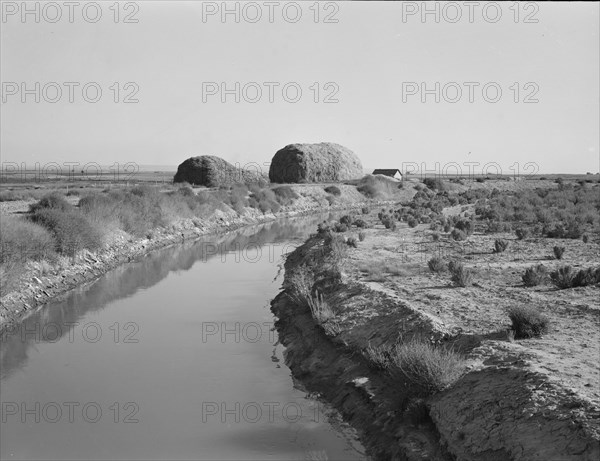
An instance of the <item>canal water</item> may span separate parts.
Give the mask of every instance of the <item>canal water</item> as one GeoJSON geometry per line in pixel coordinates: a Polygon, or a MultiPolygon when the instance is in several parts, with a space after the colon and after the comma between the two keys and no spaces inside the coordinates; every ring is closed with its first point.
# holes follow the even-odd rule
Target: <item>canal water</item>
{"type": "Polygon", "coordinates": [[[77,289],[60,301],[43,307],[5,335],[0,343],[0,397],[2,408],[0,427],[0,459],[86,460],[149,459],[240,460],[350,460],[367,459],[355,433],[340,419],[337,413],[302,390],[284,363],[269,304],[281,288],[283,256],[304,240],[326,216],[290,219],[244,229],[219,237],[212,236],[157,251],[112,271],[91,284],[77,289]]]}

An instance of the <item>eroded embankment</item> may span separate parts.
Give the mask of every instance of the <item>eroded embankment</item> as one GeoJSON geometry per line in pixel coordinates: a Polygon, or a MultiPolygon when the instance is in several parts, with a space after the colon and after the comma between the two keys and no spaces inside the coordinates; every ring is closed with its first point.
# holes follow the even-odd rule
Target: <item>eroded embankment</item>
{"type": "Polygon", "coordinates": [[[363,206],[377,206],[391,201],[360,200],[352,199],[327,207],[308,196],[294,205],[286,207],[277,213],[247,213],[240,216],[235,211],[225,212],[219,211],[204,219],[182,219],[168,228],[154,229],[151,233],[153,238],[136,238],[122,232],[114,236],[110,245],[97,252],[82,251],[76,258],[68,262],[63,261],[52,265],[30,262],[28,269],[17,290],[1,294],[0,303],[0,333],[22,319],[35,309],[59,298],[74,289],[91,282],[100,276],[120,265],[134,260],[154,250],[212,234],[219,235],[245,227],[273,221],[280,218],[299,217],[321,212],[325,213],[359,208],[363,206]]]}
{"type": "Polygon", "coordinates": [[[589,402],[537,372],[511,344],[499,341],[480,341],[451,331],[438,319],[415,308],[392,292],[381,290],[347,276],[341,263],[341,273],[336,274],[328,266],[324,238],[316,235],[288,256],[285,266],[284,291],[272,302],[272,310],[279,319],[276,324],[281,342],[286,346],[286,362],[302,385],[336,407],[358,431],[369,454],[375,459],[488,460],[597,460],[600,453],[599,446],[598,410],[589,402]],[[415,384],[391,375],[377,366],[366,351],[370,348],[390,348],[397,343],[416,336],[428,338],[433,342],[451,344],[464,355],[465,369],[461,377],[447,389],[432,395],[415,384]],[[308,266],[312,269],[311,292],[324,294],[326,302],[335,307],[335,318],[316,320],[308,306],[298,300],[295,276],[308,266]]]}

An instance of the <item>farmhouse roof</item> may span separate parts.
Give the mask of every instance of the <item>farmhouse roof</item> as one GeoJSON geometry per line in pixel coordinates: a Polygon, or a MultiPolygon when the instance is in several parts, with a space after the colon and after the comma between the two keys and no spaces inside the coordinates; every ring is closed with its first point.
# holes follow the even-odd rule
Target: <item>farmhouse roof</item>
{"type": "Polygon", "coordinates": [[[372,174],[392,175],[392,176],[398,172],[401,174],[402,174],[399,169],[375,169],[372,174]]]}

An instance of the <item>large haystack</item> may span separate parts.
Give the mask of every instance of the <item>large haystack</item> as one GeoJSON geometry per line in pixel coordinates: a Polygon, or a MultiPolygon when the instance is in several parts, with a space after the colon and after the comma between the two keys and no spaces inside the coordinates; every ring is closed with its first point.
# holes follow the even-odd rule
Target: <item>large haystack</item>
{"type": "Polygon", "coordinates": [[[291,144],[278,151],[274,156],[270,166],[269,177],[272,182],[281,183],[316,182],[322,182],[346,180],[360,178],[363,174],[363,169],[359,158],[350,150],[340,145],[332,143],[320,143],[316,144],[291,144]]]}
{"type": "Polygon", "coordinates": [[[182,182],[186,181],[193,185],[198,185],[210,187],[228,186],[238,183],[267,182],[266,176],[257,171],[238,168],[223,159],[219,157],[207,155],[190,158],[181,163],[174,178],[174,182],[182,182]]]}

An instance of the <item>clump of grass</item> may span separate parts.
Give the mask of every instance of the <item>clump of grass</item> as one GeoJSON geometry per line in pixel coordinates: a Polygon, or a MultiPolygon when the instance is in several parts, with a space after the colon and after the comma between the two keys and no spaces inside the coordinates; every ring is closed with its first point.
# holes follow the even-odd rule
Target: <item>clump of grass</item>
{"type": "Polygon", "coordinates": [[[0,220],[0,263],[18,262],[22,263],[29,259],[34,260],[41,260],[49,257],[54,254],[55,242],[50,232],[42,226],[31,221],[14,216],[3,216],[0,220]]]}
{"type": "Polygon", "coordinates": [[[356,237],[352,236],[346,240],[346,244],[350,247],[357,248],[357,246],[358,246],[356,237]]]}
{"type": "Polygon", "coordinates": [[[335,223],[333,228],[334,232],[341,233],[348,231],[348,225],[345,224],[340,222],[336,222],[338,223],[335,223]]]}
{"type": "Polygon", "coordinates": [[[19,288],[19,284],[24,280],[26,263],[30,260],[43,262],[47,259],[54,259],[56,243],[51,233],[43,227],[28,220],[15,216],[3,216],[0,220],[0,291],[3,295],[19,288]]]}
{"type": "Polygon", "coordinates": [[[186,186],[180,187],[177,191],[178,194],[185,197],[190,197],[195,196],[195,194],[191,186],[187,185],[186,186]]]}
{"type": "Polygon", "coordinates": [[[381,178],[371,175],[367,175],[360,180],[357,186],[358,191],[368,198],[376,198],[380,197],[382,198],[394,195],[397,190],[396,182],[386,178],[381,178]]]}
{"type": "Polygon", "coordinates": [[[345,241],[341,236],[337,235],[330,234],[326,234],[324,244],[326,255],[330,263],[335,266],[339,266],[348,254],[348,246],[345,241]]]}
{"type": "Polygon", "coordinates": [[[311,311],[313,317],[319,324],[323,324],[335,317],[335,313],[333,309],[320,293],[316,290],[315,296],[311,296],[307,299],[307,303],[311,311]]]}
{"type": "Polygon", "coordinates": [[[454,272],[454,271],[460,263],[458,261],[452,260],[448,262],[448,269],[450,272],[454,272]]]}
{"type": "Polygon", "coordinates": [[[353,221],[353,217],[349,215],[345,215],[340,218],[339,222],[348,226],[350,226],[351,225],[353,221]]]}
{"type": "Polygon", "coordinates": [[[440,237],[440,234],[436,232],[435,232],[430,236],[432,236],[432,240],[435,242],[439,241],[440,237]]]}
{"type": "Polygon", "coordinates": [[[419,223],[418,220],[413,217],[412,217],[408,219],[407,223],[410,228],[415,228],[418,224],[419,223]]]}
{"type": "Polygon", "coordinates": [[[438,191],[442,191],[446,190],[446,186],[444,182],[441,178],[426,178],[422,181],[429,189],[438,191]]]}
{"type": "Polygon", "coordinates": [[[368,223],[362,219],[359,218],[354,221],[353,224],[354,225],[359,228],[368,228],[368,223]]]}
{"type": "Polygon", "coordinates": [[[381,220],[385,228],[394,231],[397,227],[396,220],[392,217],[386,214],[387,215],[383,216],[381,220]]]}
{"type": "Polygon", "coordinates": [[[314,274],[311,268],[307,265],[299,265],[292,273],[289,278],[289,293],[292,300],[299,305],[309,307],[309,300],[311,300],[313,296],[312,289],[314,285],[314,274]]]}
{"type": "Polygon", "coordinates": [[[3,191],[1,192],[0,193],[0,202],[21,200],[21,196],[12,191],[3,191]]]}
{"type": "Polygon", "coordinates": [[[317,233],[320,234],[325,234],[331,232],[331,226],[329,222],[324,221],[320,223],[319,223],[317,227],[317,233]]]}
{"type": "Polygon", "coordinates": [[[306,265],[302,265],[293,272],[289,280],[291,297],[298,305],[309,307],[313,317],[320,325],[335,317],[335,311],[322,295],[317,290],[313,290],[315,276],[312,270],[306,265]]]}
{"type": "Polygon", "coordinates": [[[576,271],[570,266],[564,266],[559,268],[550,274],[551,279],[555,286],[556,286],[560,289],[565,289],[578,287],[582,287],[598,283],[600,283],[600,267],[595,269],[591,268],[583,269],[576,271]]]}
{"type": "Polygon", "coordinates": [[[299,197],[297,193],[289,186],[279,186],[272,189],[277,201],[282,205],[286,206],[291,204],[299,197]]]}
{"type": "Polygon", "coordinates": [[[71,204],[61,195],[55,192],[44,195],[37,203],[30,205],[30,212],[33,213],[39,210],[44,209],[56,209],[62,211],[67,211],[73,208],[71,204]]]}
{"type": "Polygon", "coordinates": [[[379,282],[384,282],[386,279],[383,268],[381,263],[377,263],[372,261],[367,263],[360,265],[359,270],[366,274],[366,280],[370,281],[379,282]]]}
{"type": "Polygon", "coordinates": [[[573,221],[566,227],[561,223],[556,224],[551,227],[549,225],[545,225],[542,232],[545,236],[550,238],[571,239],[579,239],[583,235],[584,231],[581,225],[577,221],[573,221]]]}
{"type": "Polygon", "coordinates": [[[453,263],[451,267],[451,280],[455,286],[463,287],[467,287],[473,284],[473,274],[472,270],[465,268],[462,263],[453,263]]]}
{"type": "Polygon", "coordinates": [[[534,308],[527,306],[516,306],[509,309],[508,314],[511,321],[515,339],[526,339],[540,336],[548,331],[549,319],[534,308]]]}
{"type": "Polygon", "coordinates": [[[245,207],[249,206],[248,196],[249,190],[245,184],[234,184],[231,188],[229,199],[229,204],[237,213],[241,215],[244,211],[245,207]]]}
{"type": "Polygon", "coordinates": [[[250,205],[254,207],[259,209],[264,214],[271,212],[275,213],[279,211],[281,206],[277,199],[274,191],[268,188],[262,188],[256,184],[251,184],[250,189],[251,194],[250,196],[252,200],[249,201],[250,205]]]}
{"type": "Polygon", "coordinates": [[[565,251],[565,247],[559,246],[554,246],[553,248],[553,252],[555,257],[557,260],[561,260],[565,251]]]}
{"type": "Polygon", "coordinates": [[[494,243],[494,253],[501,253],[505,251],[508,247],[510,243],[506,240],[502,239],[496,239],[494,243]]]}
{"type": "Polygon", "coordinates": [[[522,280],[525,286],[530,287],[536,286],[544,282],[548,274],[545,266],[541,264],[527,268],[525,272],[522,276],[522,280]]]}
{"type": "Polygon", "coordinates": [[[600,267],[595,269],[591,268],[583,269],[578,271],[574,278],[573,283],[575,287],[581,287],[598,283],[600,283],[600,267]]]}
{"type": "Polygon", "coordinates": [[[528,228],[524,227],[520,227],[515,230],[515,233],[518,239],[521,240],[526,239],[529,235],[530,233],[528,228]]]}
{"type": "Polygon", "coordinates": [[[468,219],[460,219],[462,220],[458,220],[455,224],[455,228],[461,231],[462,231],[468,236],[472,234],[474,230],[474,223],[472,220],[468,219]]]}
{"type": "Polygon", "coordinates": [[[363,207],[361,211],[362,213],[362,214],[366,215],[370,213],[370,209],[367,207],[363,207]]]}
{"type": "Polygon", "coordinates": [[[452,239],[456,241],[463,241],[467,239],[467,234],[461,230],[460,230],[456,228],[452,230],[451,235],[452,239]]]}
{"type": "Polygon", "coordinates": [[[391,368],[399,371],[401,375],[422,389],[429,395],[444,390],[458,380],[465,370],[465,360],[459,353],[441,346],[436,346],[425,340],[415,338],[395,346],[391,353],[391,368]]]}
{"type": "Polygon", "coordinates": [[[431,271],[435,273],[445,272],[447,266],[446,265],[442,258],[438,256],[435,256],[428,261],[428,266],[431,271]]]}
{"type": "Polygon", "coordinates": [[[574,282],[575,274],[571,266],[564,266],[559,268],[555,271],[551,272],[550,277],[554,285],[561,289],[565,289],[575,287],[574,282]]]}
{"type": "Polygon", "coordinates": [[[33,221],[49,230],[55,237],[57,251],[68,256],[75,256],[79,251],[84,249],[93,250],[97,249],[103,244],[103,238],[101,231],[90,223],[81,212],[75,210],[65,211],[55,208],[48,208],[46,209],[38,209],[32,216],[33,221]]]}
{"type": "Polygon", "coordinates": [[[339,188],[339,187],[333,185],[325,188],[324,189],[327,193],[338,197],[341,195],[341,191],[339,188]]]}

